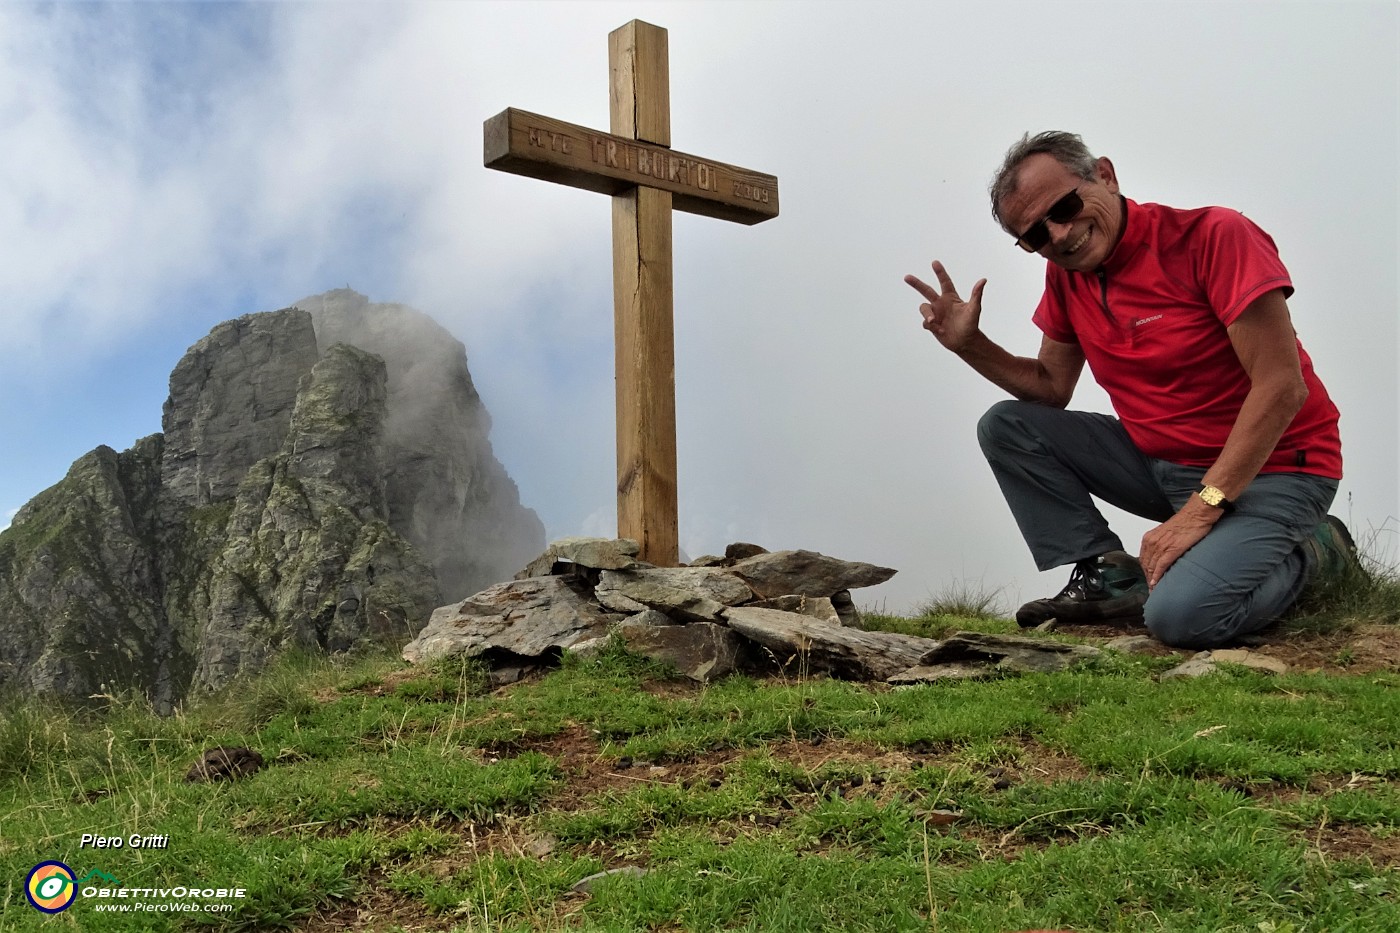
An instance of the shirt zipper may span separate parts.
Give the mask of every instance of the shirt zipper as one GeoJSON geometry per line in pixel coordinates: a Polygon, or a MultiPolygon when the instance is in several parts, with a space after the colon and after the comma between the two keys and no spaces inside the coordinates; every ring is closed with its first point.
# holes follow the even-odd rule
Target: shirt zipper
{"type": "Polygon", "coordinates": [[[1111,311],[1108,301],[1108,282],[1106,270],[1098,269],[1095,273],[1100,286],[1101,308],[1110,327],[1122,337],[1126,336],[1131,344],[1134,336],[1131,329],[1125,330],[1116,320],[1111,311]]]}
{"type": "Polygon", "coordinates": [[[1099,282],[1101,294],[1101,307],[1108,319],[1112,324],[1113,320],[1108,303],[1108,290],[1107,275],[1104,270],[1100,269],[1095,271],[1099,282]]]}

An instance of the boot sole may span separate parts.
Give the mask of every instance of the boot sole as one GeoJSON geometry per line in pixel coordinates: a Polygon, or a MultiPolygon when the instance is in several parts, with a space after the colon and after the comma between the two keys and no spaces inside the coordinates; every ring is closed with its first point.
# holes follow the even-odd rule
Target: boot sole
{"type": "Polygon", "coordinates": [[[1146,596],[1132,595],[1113,599],[1081,603],[1069,602],[1058,604],[1051,600],[1041,600],[1023,605],[1017,612],[1015,618],[1021,628],[1034,627],[1052,619],[1069,624],[1106,625],[1142,624],[1144,616],[1143,612],[1146,596]]]}

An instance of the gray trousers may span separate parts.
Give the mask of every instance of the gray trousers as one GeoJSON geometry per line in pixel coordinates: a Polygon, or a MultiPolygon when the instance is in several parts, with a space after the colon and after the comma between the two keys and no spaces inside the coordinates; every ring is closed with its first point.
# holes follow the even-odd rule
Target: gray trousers
{"type": "MultiPolygon", "coordinates": [[[[979,422],[977,437],[1038,568],[1043,571],[1124,548],[1092,500],[1097,498],[1128,512],[1160,523],[1170,518],[1199,487],[1205,468],[1188,467],[1144,456],[1117,419],[1104,414],[1068,411],[1027,402],[1005,401],[992,406],[979,422]]],[[[1273,622],[1293,604],[1316,567],[1303,543],[1325,517],[1338,487],[1337,480],[1301,473],[1260,473],[1207,535],[1168,568],[1144,607],[1145,623],[1155,638],[1178,648],[1217,647],[1273,622]]]]}

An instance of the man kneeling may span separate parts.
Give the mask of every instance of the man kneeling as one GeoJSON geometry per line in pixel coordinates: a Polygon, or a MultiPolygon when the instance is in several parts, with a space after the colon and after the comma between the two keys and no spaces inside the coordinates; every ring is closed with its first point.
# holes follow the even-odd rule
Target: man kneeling
{"type": "Polygon", "coordinates": [[[978,439],[1039,570],[1073,564],[1070,581],[1058,595],[1025,604],[1016,615],[1022,627],[1054,619],[1073,623],[1142,621],[1157,639],[1179,648],[1213,648],[1268,625],[1290,607],[1310,580],[1355,558],[1346,526],[1327,514],[1343,472],[1337,412],[1292,327],[1286,300],[1294,291],[1271,237],[1242,215],[1223,207],[1180,209],[1125,198],[1109,158],[1095,158],[1074,133],[1050,132],[1025,137],[1009,151],[991,186],[992,215],[1022,249],[1047,259],[1045,291],[1032,319],[1044,335],[1036,358],[1013,356],[979,330],[984,278],[962,299],[942,263],[933,262],[936,287],[910,275],[904,280],[921,294],[923,325],[941,344],[1015,398],[991,407],[978,424],[978,439]],[[1160,523],[1144,536],[1138,558],[1128,554],[1093,502],[1094,498],[1160,523]],[[1085,364],[1110,399],[1117,416],[1065,410],[1085,364]]]}

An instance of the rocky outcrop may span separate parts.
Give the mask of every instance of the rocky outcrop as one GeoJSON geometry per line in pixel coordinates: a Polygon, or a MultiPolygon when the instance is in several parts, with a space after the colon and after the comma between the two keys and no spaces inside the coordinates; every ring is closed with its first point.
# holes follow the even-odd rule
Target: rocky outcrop
{"type": "Polygon", "coordinates": [[[65,479],[24,506],[0,537],[0,686],[73,699],[134,690],[147,694],[159,709],[171,709],[190,689],[216,688],[289,647],[342,651],[366,640],[411,638],[436,605],[511,573],[545,544],[542,526],[490,451],[486,413],[472,385],[462,346],[424,315],[396,305],[373,305],[353,292],[339,291],[304,302],[315,307],[254,314],[221,324],[189,350],[174,369],[160,433],[122,453],[101,447],[76,462],[65,479]]]}
{"type": "Polygon", "coordinates": [[[424,559],[388,524],[380,443],[386,412],[387,389],[384,362],[362,350],[341,344],[333,346],[302,381],[283,448],[276,456],[257,462],[239,486],[223,534],[225,542],[208,566],[209,611],[200,634],[195,683],[221,685],[243,670],[257,670],[286,646],[344,652],[361,640],[400,636],[414,629],[440,592],[424,559]]]}
{"type": "Polygon", "coordinates": [[[19,509],[9,529],[0,534],[0,684],[18,684],[38,694],[82,697],[113,692],[132,684],[154,691],[166,674],[160,659],[169,652],[169,635],[161,608],[161,575],[155,548],[162,439],[154,434],[122,454],[102,446],[76,461],[64,479],[19,509]]]}
{"type": "Polygon", "coordinates": [[[319,359],[310,315],[280,312],[249,315],[220,324],[184,354],[170,376],[170,394],[164,406],[162,426],[166,449],[161,462],[161,494],[175,511],[206,506],[231,499],[248,470],[257,462],[278,452],[286,439],[300,381],[319,359]]]}
{"type": "Polygon", "coordinates": [[[339,342],[352,345],[383,358],[387,370],[388,412],[383,435],[383,459],[388,522],[429,560],[446,600],[458,599],[509,576],[544,547],[545,529],[533,512],[521,506],[517,488],[493,453],[488,437],[491,420],[472,382],[464,346],[428,316],[402,305],[372,303],[352,290],[342,289],[301,300],[296,305],[310,313],[321,353],[339,342]]]}
{"type": "Polygon", "coordinates": [[[473,657],[493,654],[505,658],[521,657],[534,658],[604,633],[610,622],[618,620],[593,602],[576,578],[559,576],[530,578],[496,585],[457,604],[437,609],[425,629],[403,649],[403,657],[411,663],[451,656],[473,657]]]}

